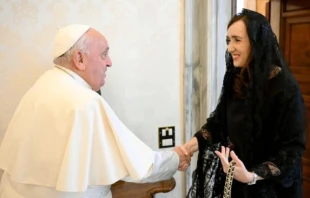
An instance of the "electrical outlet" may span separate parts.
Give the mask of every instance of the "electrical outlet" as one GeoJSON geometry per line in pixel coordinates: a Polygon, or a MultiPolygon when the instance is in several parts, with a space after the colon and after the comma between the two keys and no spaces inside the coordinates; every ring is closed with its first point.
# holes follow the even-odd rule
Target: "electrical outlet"
{"type": "Polygon", "coordinates": [[[164,148],[175,147],[175,127],[173,126],[168,126],[166,127],[160,127],[158,128],[159,142],[159,148],[164,148]]]}

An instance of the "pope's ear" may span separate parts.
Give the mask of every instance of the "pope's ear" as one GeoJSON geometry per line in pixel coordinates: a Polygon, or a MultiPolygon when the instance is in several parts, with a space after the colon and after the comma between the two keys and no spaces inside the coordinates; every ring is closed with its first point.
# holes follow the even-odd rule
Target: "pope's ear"
{"type": "Polygon", "coordinates": [[[74,52],[73,57],[73,62],[75,66],[77,69],[82,71],[85,70],[85,58],[83,52],[78,50],[79,51],[74,52]]]}

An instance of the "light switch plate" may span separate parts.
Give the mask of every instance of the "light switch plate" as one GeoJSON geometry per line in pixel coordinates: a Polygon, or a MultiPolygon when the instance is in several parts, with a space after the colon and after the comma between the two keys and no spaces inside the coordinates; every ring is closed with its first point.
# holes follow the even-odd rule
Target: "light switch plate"
{"type": "Polygon", "coordinates": [[[173,126],[169,126],[165,127],[159,127],[158,129],[158,133],[159,139],[158,137],[159,143],[159,148],[164,148],[175,147],[175,127],[173,126]]]}

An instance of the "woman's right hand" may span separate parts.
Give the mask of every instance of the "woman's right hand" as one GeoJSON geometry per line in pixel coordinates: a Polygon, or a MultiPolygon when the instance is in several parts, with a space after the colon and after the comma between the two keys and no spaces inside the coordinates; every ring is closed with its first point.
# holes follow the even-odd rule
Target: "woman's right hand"
{"type": "Polygon", "coordinates": [[[197,150],[198,152],[198,141],[196,137],[193,137],[192,139],[187,142],[182,146],[186,149],[187,149],[188,153],[192,156],[194,152],[195,153],[197,150]]]}

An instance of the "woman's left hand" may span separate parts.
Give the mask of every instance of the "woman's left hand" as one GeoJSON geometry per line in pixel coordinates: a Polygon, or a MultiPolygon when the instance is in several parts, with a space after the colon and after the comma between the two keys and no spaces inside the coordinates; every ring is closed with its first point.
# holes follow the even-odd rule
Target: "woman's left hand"
{"type": "Polygon", "coordinates": [[[250,173],[245,167],[243,163],[232,150],[230,153],[230,149],[227,147],[222,146],[221,148],[221,152],[217,151],[214,152],[217,154],[221,161],[223,168],[223,169],[226,174],[229,167],[229,154],[234,162],[236,163],[234,171],[234,178],[239,181],[243,183],[248,183],[252,181],[253,179],[253,173],[250,173]]]}

